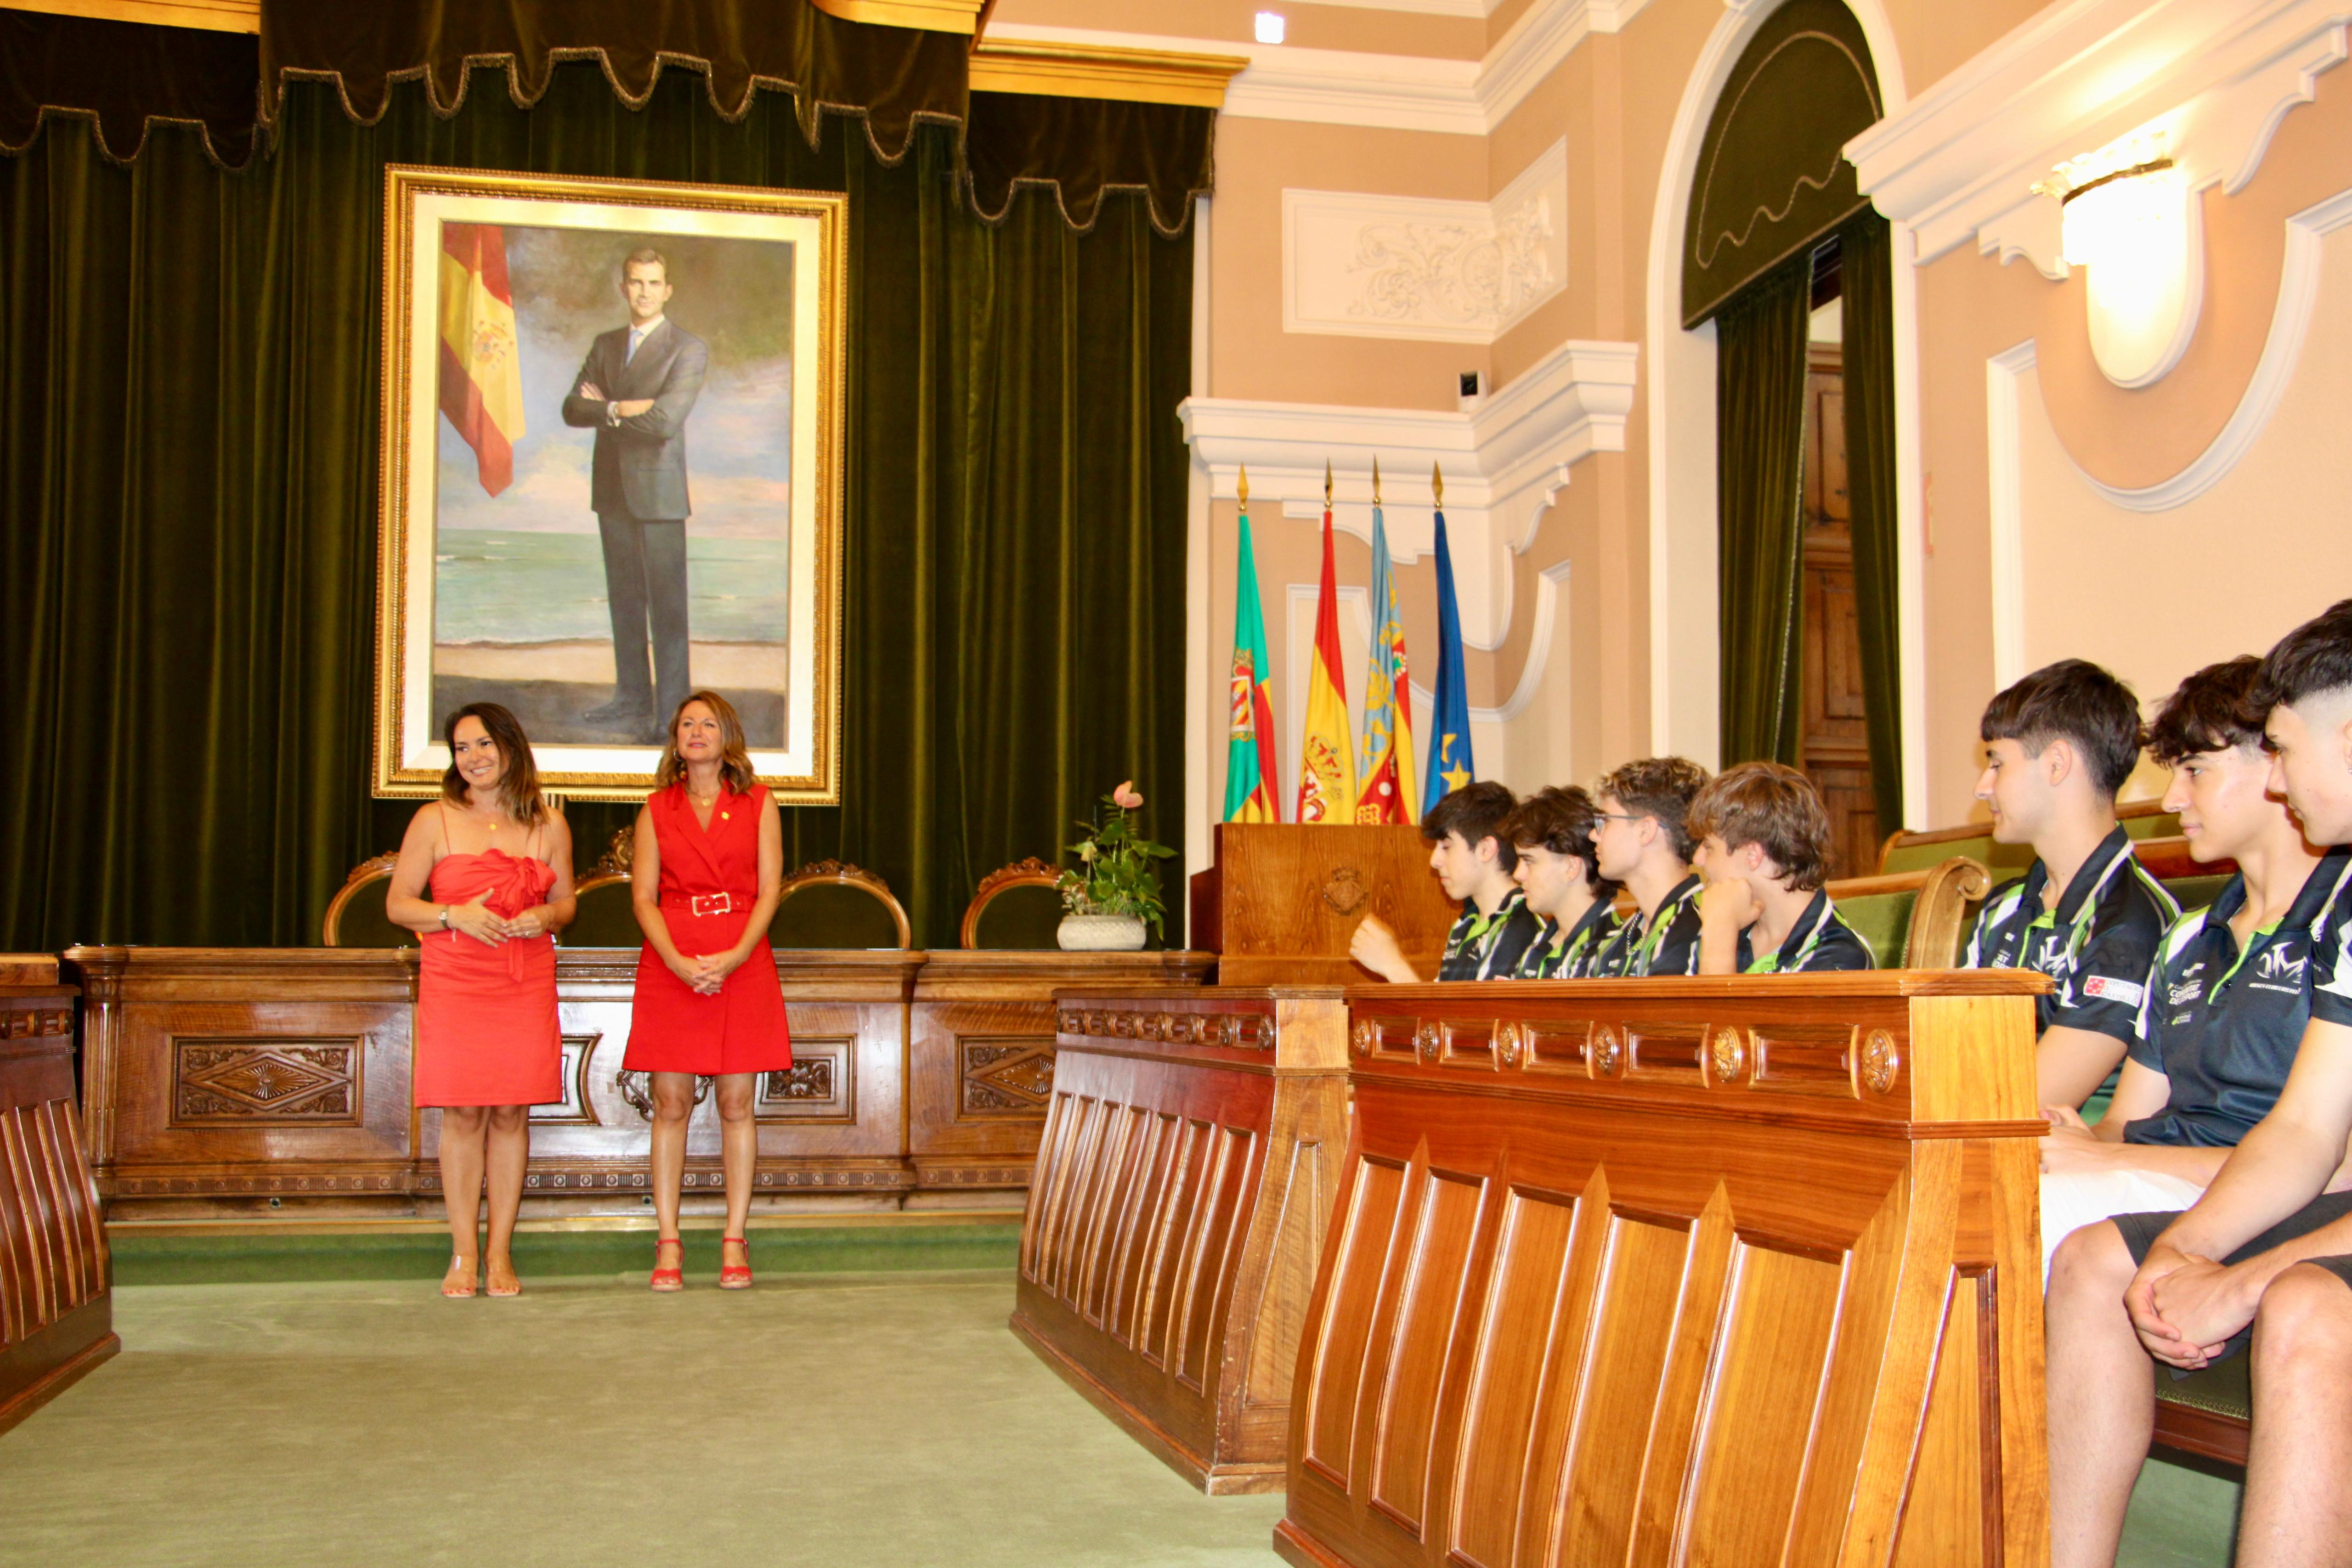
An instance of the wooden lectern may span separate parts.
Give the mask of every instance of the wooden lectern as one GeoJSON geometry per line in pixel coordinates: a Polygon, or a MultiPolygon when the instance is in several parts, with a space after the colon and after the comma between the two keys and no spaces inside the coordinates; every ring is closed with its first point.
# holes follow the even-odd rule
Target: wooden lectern
{"type": "Polygon", "coordinates": [[[1457,908],[1445,895],[1428,862],[1430,847],[1412,825],[1325,825],[1226,823],[1215,827],[1214,864],[1192,880],[1192,946],[1218,951],[1220,986],[1359,984],[1375,978],[1348,957],[1350,936],[1365,915],[1376,915],[1395,930],[1404,951],[1425,977],[1433,977],[1457,908]]]}

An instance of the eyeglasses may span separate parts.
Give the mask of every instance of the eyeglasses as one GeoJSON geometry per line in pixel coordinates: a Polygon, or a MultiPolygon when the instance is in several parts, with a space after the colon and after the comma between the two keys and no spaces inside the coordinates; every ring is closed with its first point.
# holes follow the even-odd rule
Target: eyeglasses
{"type": "Polygon", "coordinates": [[[1648,813],[1614,813],[1601,812],[1596,814],[1603,820],[1633,822],[1648,820],[1648,813]]]}

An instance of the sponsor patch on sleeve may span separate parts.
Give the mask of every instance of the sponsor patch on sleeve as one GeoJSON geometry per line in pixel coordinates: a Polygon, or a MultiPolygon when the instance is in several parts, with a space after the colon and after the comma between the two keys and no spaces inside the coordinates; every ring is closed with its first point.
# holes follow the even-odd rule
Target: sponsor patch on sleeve
{"type": "Polygon", "coordinates": [[[2105,999],[2133,1007],[2140,1006],[2145,998],[2146,990],[2144,984],[2107,976],[2092,976],[2084,982],[2083,992],[2086,997],[2105,999]]]}

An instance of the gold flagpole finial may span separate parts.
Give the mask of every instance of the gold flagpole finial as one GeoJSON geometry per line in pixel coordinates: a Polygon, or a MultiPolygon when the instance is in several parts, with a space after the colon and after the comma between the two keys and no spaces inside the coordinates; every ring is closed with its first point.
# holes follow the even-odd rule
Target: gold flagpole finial
{"type": "Polygon", "coordinates": [[[1433,463],[1433,490],[1435,506],[1442,508],[1443,499],[1443,484],[1442,468],[1438,464],[1433,463]]]}
{"type": "Polygon", "coordinates": [[[1238,484],[1238,508],[1242,513],[1246,514],[1249,490],[1245,464],[1240,467],[1238,484]]]}
{"type": "Polygon", "coordinates": [[[1330,461],[1327,458],[1326,486],[1326,505],[1328,510],[1332,504],[1333,489],[1332,468],[1330,461]]]}
{"type": "Polygon", "coordinates": [[[1376,455],[1372,465],[1373,499],[1375,507],[1381,506],[1381,488],[1379,462],[1376,455]]]}

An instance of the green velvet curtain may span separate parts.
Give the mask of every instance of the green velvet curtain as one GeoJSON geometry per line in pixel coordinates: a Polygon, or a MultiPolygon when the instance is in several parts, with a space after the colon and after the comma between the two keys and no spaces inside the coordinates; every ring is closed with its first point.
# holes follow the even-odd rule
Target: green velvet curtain
{"type": "Polygon", "coordinates": [[[1850,508],[1861,658],[1876,820],[1883,835],[1904,826],[1895,424],[1893,266],[1889,225],[1874,211],[1865,211],[1841,232],[1843,401],[1850,508]]]}
{"type": "MultiPolygon", "coordinates": [[[[534,110],[487,90],[439,119],[415,84],[395,85],[379,123],[355,124],[324,85],[289,87],[274,151],[240,173],[218,168],[189,131],[157,129],[133,167],[106,162],[83,126],[54,122],[0,173],[0,702],[11,744],[0,753],[0,947],[41,951],[80,940],[210,945],[308,944],[347,867],[396,843],[413,804],[368,797],[375,573],[382,167],[388,162],[843,190],[852,197],[845,670],[845,805],[786,812],[787,863],[837,857],[880,872],[908,904],[919,943],[952,946],[961,910],[982,874],[1026,854],[1052,857],[1100,792],[1131,776],[1149,799],[1146,829],[1167,840],[1181,820],[1185,458],[1175,407],[1188,387],[1192,239],[1156,236],[1142,200],[1111,195],[1091,234],[1073,234],[1050,199],[1024,195],[1000,226],[979,223],[961,196],[951,131],[922,127],[904,162],[881,166],[856,129],[831,121],[812,149],[785,95],[761,94],[736,122],[717,114],[700,78],[667,72],[642,110],[625,108],[594,65],[562,65],[534,110]]],[[[584,862],[630,809],[575,803],[570,813],[584,862]]]]}
{"type": "Polygon", "coordinates": [[[1797,767],[1801,761],[1802,465],[1811,268],[1809,256],[1798,256],[1756,281],[1717,309],[1718,582],[1720,601],[1720,745],[1723,764],[1764,758],[1797,767]]]}

